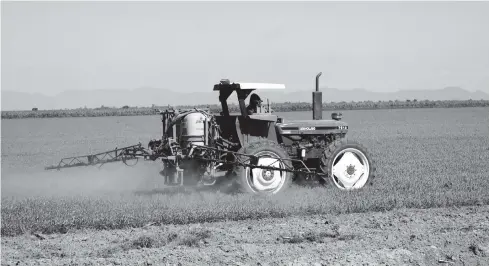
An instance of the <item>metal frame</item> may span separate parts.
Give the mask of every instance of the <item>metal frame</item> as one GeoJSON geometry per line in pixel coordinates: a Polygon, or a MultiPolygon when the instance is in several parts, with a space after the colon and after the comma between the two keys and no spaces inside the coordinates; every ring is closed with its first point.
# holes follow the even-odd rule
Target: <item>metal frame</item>
{"type": "Polygon", "coordinates": [[[219,91],[219,100],[221,104],[222,108],[222,114],[225,116],[230,116],[227,100],[231,94],[235,91],[237,95],[240,111],[242,116],[248,118],[249,116],[246,109],[245,99],[255,90],[260,90],[265,89],[270,90],[285,89],[285,84],[261,83],[231,83],[228,79],[223,79],[219,84],[215,84],[213,90],[215,91],[219,91]]]}
{"type": "MultiPolygon", "coordinates": [[[[212,147],[192,145],[187,155],[183,155],[183,158],[196,158],[197,160],[206,161],[244,167],[283,171],[295,173],[319,175],[325,175],[325,173],[315,171],[305,165],[305,163],[301,160],[289,158],[289,159],[274,158],[274,162],[281,161],[287,168],[280,168],[269,166],[258,166],[251,163],[247,163],[246,161],[258,161],[258,158],[263,158],[251,155],[212,147]],[[211,158],[199,157],[193,157],[199,150],[204,152],[211,151],[216,153],[212,154],[211,158]],[[289,167],[283,162],[286,161],[299,163],[305,168],[295,169],[293,166],[289,167]],[[233,155],[234,161],[221,160],[219,158],[229,154],[233,155]],[[249,159],[242,160],[239,158],[241,156],[246,157],[249,159]]],[[[145,160],[154,160],[159,159],[173,161],[177,159],[177,156],[171,156],[152,154],[142,147],[141,142],[139,144],[90,155],[63,158],[57,165],[47,167],[44,169],[49,170],[82,166],[91,166],[100,164],[99,168],[106,163],[121,161],[127,165],[126,161],[140,158],[141,157],[145,160]]]]}
{"type": "Polygon", "coordinates": [[[121,161],[127,165],[125,161],[130,160],[138,159],[138,157],[144,157],[145,159],[152,156],[150,153],[143,148],[141,143],[138,144],[125,147],[121,148],[117,148],[113,150],[90,155],[86,155],[71,157],[64,158],[56,165],[45,167],[45,170],[51,170],[56,169],[76,167],[81,166],[91,166],[99,164],[101,165],[99,167],[106,163],[115,162],[121,161]]]}
{"type": "Polygon", "coordinates": [[[307,171],[295,170],[294,167],[286,168],[287,169],[273,167],[269,166],[257,166],[253,164],[245,163],[239,159],[236,155],[240,156],[244,156],[250,158],[250,160],[254,160],[258,161],[258,158],[263,158],[262,156],[258,157],[252,155],[236,152],[231,151],[223,150],[216,148],[204,146],[199,146],[193,145],[193,149],[191,151],[188,156],[191,156],[193,152],[197,149],[206,150],[212,150],[217,152],[221,152],[223,154],[217,154],[216,158],[220,158],[225,154],[233,154],[235,161],[229,161],[216,159],[198,158],[199,160],[208,161],[212,161],[218,163],[228,164],[232,164],[236,166],[240,166],[254,168],[260,168],[269,170],[288,171],[286,172],[300,173],[317,174],[311,171],[311,168],[308,168],[302,160],[294,159],[291,158],[285,159],[271,157],[277,160],[272,163],[272,164],[278,161],[282,162],[285,161],[289,161],[294,162],[301,163],[307,171]]]}

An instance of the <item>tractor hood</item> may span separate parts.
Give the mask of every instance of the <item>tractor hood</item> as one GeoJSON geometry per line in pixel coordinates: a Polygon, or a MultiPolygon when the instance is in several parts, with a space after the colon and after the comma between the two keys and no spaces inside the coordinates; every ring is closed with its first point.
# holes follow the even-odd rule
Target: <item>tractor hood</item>
{"type": "Polygon", "coordinates": [[[282,123],[277,123],[277,128],[280,134],[286,135],[291,134],[291,135],[302,134],[334,134],[347,133],[348,129],[348,124],[344,122],[340,121],[332,120],[293,120],[291,121],[285,121],[282,123]]]}

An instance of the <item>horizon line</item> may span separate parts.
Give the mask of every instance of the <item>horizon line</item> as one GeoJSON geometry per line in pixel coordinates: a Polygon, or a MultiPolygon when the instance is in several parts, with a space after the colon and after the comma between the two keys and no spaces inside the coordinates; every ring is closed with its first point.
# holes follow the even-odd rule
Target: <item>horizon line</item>
{"type": "MultiPolygon", "coordinates": [[[[145,89],[154,89],[171,91],[172,92],[185,94],[186,93],[200,93],[213,92],[212,90],[206,91],[192,91],[184,92],[168,88],[161,88],[149,86],[142,86],[135,88],[127,88],[97,89],[79,90],[81,89],[70,90],[66,90],[52,94],[47,94],[43,92],[31,92],[23,91],[7,90],[3,89],[0,91],[5,92],[21,93],[30,94],[41,94],[50,97],[54,97],[60,94],[70,92],[83,92],[106,91],[133,91],[145,89]]],[[[323,87],[319,87],[320,91],[322,89],[326,90],[329,89],[344,91],[353,91],[360,90],[369,92],[374,93],[381,93],[386,94],[406,91],[410,92],[415,91],[431,91],[444,90],[454,88],[469,92],[481,92],[489,95],[489,92],[486,92],[480,89],[474,90],[470,90],[466,89],[461,86],[457,86],[446,86],[441,88],[421,89],[398,89],[394,91],[377,91],[369,89],[363,88],[347,88],[323,87]]],[[[309,90],[303,89],[293,89],[287,90],[287,87],[285,90],[281,90],[281,92],[289,93],[292,92],[310,92],[314,91],[314,87],[309,90]]]]}

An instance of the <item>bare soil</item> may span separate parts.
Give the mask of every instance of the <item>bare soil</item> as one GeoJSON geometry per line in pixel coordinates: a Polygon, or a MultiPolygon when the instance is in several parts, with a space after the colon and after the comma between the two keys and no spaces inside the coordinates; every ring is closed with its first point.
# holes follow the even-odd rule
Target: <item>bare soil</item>
{"type": "Polygon", "coordinates": [[[489,265],[489,206],[481,206],[441,208],[433,209],[405,209],[383,212],[356,213],[337,215],[296,216],[285,218],[210,223],[206,224],[174,225],[155,226],[150,224],[143,228],[120,230],[81,230],[62,234],[44,235],[40,234],[24,235],[13,237],[2,237],[2,265],[441,265],[489,265]]]}

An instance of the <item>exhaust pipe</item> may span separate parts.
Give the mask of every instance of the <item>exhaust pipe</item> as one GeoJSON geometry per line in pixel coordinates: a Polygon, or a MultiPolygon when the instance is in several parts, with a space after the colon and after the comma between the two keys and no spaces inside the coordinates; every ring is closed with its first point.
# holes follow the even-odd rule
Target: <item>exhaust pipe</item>
{"type": "Polygon", "coordinates": [[[319,78],[322,74],[322,72],[319,72],[316,77],[316,92],[320,91],[319,90],[319,78]]]}
{"type": "Polygon", "coordinates": [[[312,104],[313,112],[313,120],[322,120],[322,92],[319,91],[319,78],[322,74],[322,72],[319,72],[316,77],[316,89],[313,93],[313,100],[312,104]]]}

